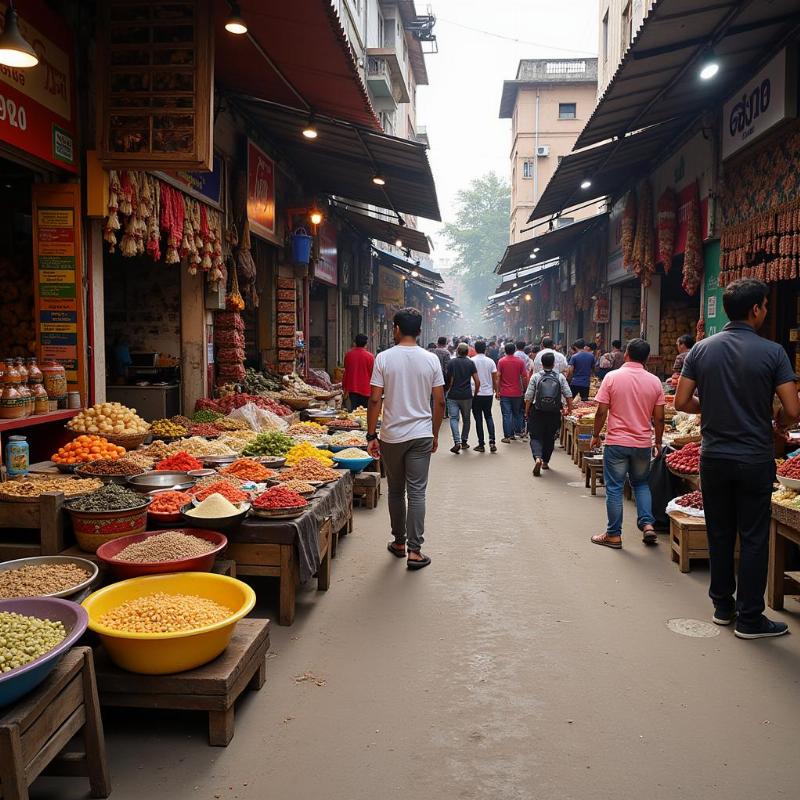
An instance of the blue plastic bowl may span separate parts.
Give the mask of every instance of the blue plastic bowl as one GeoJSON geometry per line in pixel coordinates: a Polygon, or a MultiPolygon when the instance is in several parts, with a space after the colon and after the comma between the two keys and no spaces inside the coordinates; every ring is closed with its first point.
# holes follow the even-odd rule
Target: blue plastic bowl
{"type": "Polygon", "coordinates": [[[40,597],[0,600],[0,612],[10,612],[62,622],[67,633],[65,639],[54,648],[32,662],[5,673],[0,673],[0,706],[5,706],[14,702],[19,698],[39,685],[57,665],[61,656],[68,651],[83,634],[88,625],[88,613],[79,605],[65,599],[40,597]]]}
{"type": "Polygon", "coordinates": [[[351,448],[358,448],[365,449],[366,445],[363,446],[359,445],[331,445],[327,448],[335,453],[351,448]]]}
{"type": "Polygon", "coordinates": [[[334,454],[333,459],[336,463],[343,467],[350,469],[350,471],[356,473],[361,471],[370,464],[373,462],[373,457],[367,454],[364,458],[354,459],[341,458],[334,454]]]}

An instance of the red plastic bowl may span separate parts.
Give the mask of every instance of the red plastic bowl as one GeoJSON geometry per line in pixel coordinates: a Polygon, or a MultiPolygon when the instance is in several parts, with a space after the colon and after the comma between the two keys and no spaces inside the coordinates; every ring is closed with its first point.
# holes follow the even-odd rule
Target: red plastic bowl
{"type": "Polygon", "coordinates": [[[99,560],[109,568],[116,578],[124,579],[148,575],[189,571],[196,572],[210,572],[216,559],[226,549],[228,541],[226,536],[219,532],[209,530],[188,528],[170,529],[209,541],[215,545],[214,549],[203,555],[161,562],[135,562],[114,560],[114,556],[126,547],[131,544],[165,532],[164,530],[152,531],[123,537],[106,543],[99,548],[96,554],[99,560]]]}

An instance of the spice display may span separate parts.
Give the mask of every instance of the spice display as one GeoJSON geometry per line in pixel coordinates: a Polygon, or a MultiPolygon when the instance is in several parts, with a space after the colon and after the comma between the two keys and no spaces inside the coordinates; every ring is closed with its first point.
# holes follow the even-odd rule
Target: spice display
{"type": "Polygon", "coordinates": [[[361,431],[352,431],[350,432],[342,431],[331,436],[329,440],[331,445],[336,446],[358,446],[366,443],[366,433],[361,431]]]}
{"type": "Polygon", "coordinates": [[[172,453],[170,446],[162,440],[156,439],[149,444],[134,451],[138,454],[144,455],[157,461],[161,460],[172,453]]]}
{"type": "Polygon", "coordinates": [[[235,488],[239,488],[246,482],[243,480],[235,476],[218,473],[216,474],[207,476],[198,480],[193,488],[193,492],[221,481],[227,483],[235,488]]]}
{"type": "Polygon", "coordinates": [[[208,519],[221,519],[237,515],[241,513],[241,509],[236,506],[220,493],[214,493],[208,497],[195,507],[185,512],[187,516],[208,519]]]}
{"type": "Polygon", "coordinates": [[[202,437],[190,437],[167,444],[158,439],[142,451],[149,456],[161,459],[182,451],[192,456],[220,456],[235,455],[235,451],[228,446],[218,440],[209,440],[202,437]]]}
{"type": "Polygon", "coordinates": [[[253,394],[257,394],[267,391],[280,391],[282,387],[282,382],[279,376],[268,373],[259,372],[251,368],[246,369],[244,385],[247,391],[253,394]]]}
{"type": "Polygon", "coordinates": [[[127,407],[117,402],[112,403],[102,403],[80,412],[68,422],[67,427],[71,430],[82,433],[116,435],[114,436],[145,434],[149,429],[149,424],[136,414],[136,410],[127,407]]]}
{"type": "Polygon", "coordinates": [[[244,492],[234,487],[226,481],[216,481],[199,489],[195,487],[190,491],[198,500],[202,501],[214,494],[220,494],[232,503],[238,503],[247,501],[249,496],[244,492]]]}
{"type": "Polygon", "coordinates": [[[365,450],[358,448],[352,447],[335,453],[336,457],[346,459],[362,459],[368,456],[368,454],[365,450]]]}
{"type": "Polygon", "coordinates": [[[673,425],[676,432],[682,436],[697,436],[701,435],[701,420],[700,415],[688,414],[684,412],[676,412],[673,418],[673,425]]]}
{"type": "Polygon", "coordinates": [[[360,429],[360,422],[356,420],[347,418],[336,418],[327,422],[327,426],[330,428],[346,430],[356,429],[360,429]]]}
{"type": "Polygon", "coordinates": [[[112,560],[139,563],[149,563],[169,561],[194,557],[204,555],[215,548],[214,543],[193,535],[184,533],[180,531],[165,531],[140,541],[132,543],[117,553],[112,560]]]}
{"type": "Polygon", "coordinates": [[[777,470],[777,474],[782,477],[793,479],[800,479],[800,458],[796,457],[794,458],[789,458],[780,465],[777,470]]]}
{"type": "Polygon", "coordinates": [[[626,198],[622,221],[621,240],[623,259],[623,266],[630,271],[633,265],[634,244],[636,229],[636,221],[637,213],[635,192],[631,189],[626,198]]]}
{"type": "Polygon", "coordinates": [[[216,427],[213,423],[197,423],[190,426],[188,433],[193,436],[216,438],[220,435],[220,429],[216,427]]]}
{"type": "Polygon", "coordinates": [[[183,415],[178,414],[170,418],[170,421],[187,429],[192,424],[192,420],[187,417],[183,415]]]}
{"type": "Polygon", "coordinates": [[[669,454],[666,457],[666,461],[670,469],[677,473],[686,474],[699,474],[701,451],[700,443],[690,443],[679,450],[669,454]]]}
{"type": "Polygon", "coordinates": [[[155,460],[148,455],[138,450],[136,451],[130,451],[124,456],[125,460],[140,467],[144,471],[151,470],[155,464],[155,460]]]}
{"type": "Polygon", "coordinates": [[[317,459],[307,458],[301,460],[291,468],[284,471],[275,478],[282,483],[285,481],[296,479],[306,481],[328,481],[337,480],[341,477],[343,473],[325,466],[321,464],[317,459]]]}
{"type": "Polygon", "coordinates": [[[223,474],[228,474],[233,475],[242,479],[257,482],[261,482],[273,477],[277,472],[264,466],[257,461],[247,458],[243,458],[235,461],[231,464],[219,471],[223,474]]]}
{"type": "Polygon", "coordinates": [[[81,466],[80,470],[82,474],[110,476],[127,476],[138,475],[143,471],[140,465],[126,458],[119,458],[115,459],[101,459],[93,461],[81,466]]]}
{"type": "Polygon", "coordinates": [[[0,672],[5,673],[36,660],[54,648],[66,638],[66,630],[61,622],[8,612],[0,612],[0,672]]]}
{"type": "Polygon", "coordinates": [[[152,434],[157,437],[176,438],[187,435],[187,428],[183,425],[177,423],[169,419],[158,419],[151,423],[150,429],[152,434]]]}
{"type": "Polygon", "coordinates": [[[191,470],[202,469],[203,463],[189,454],[185,451],[180,451],[160,461],[156,464],[156,470],[161,471],[180,471],[187,472],[191,470]]]}
{"type": "Polygon", "coordinates": [[[149,513],[177,514],[181,508],[191,502],[192,497],[188,493],[170,490],[157,493],[153,497],[152,502],[148,509],[149,513]]]}
{"type": "Polygon", "coordinates": [[[293,466],[301,460],[308,458],[316,459],[325,466],[331,466],[333,463],[332,458],[333,452],[326,450],[321,450],[307,442],[303,442],[293,446],[286,455],[286,462],[288,466],[293,466]]]}
{"type": "Polygon", "coordinates": [[[700,510],[703,510],[703,501],[702,492],[698,491],[695,491],[674,499],[675,504],[682,507],[692,508],[700,510]]]}
{"type": "Polygon", "coordinates": [[[300,422],[292,425],[287,429],[286,433],[291,436],[300,435],[320,435],[325,434],[326,428],[314,422],[300,422]]]}
{"type": "Polygon", "coordinates": [[[800,508],[800,496],[794,491],[784,487],[782,487],[772,493],[772,501],[780,505],[792,508],[800,508]]]}
{"type": "Polygon", "coordinates": [[[235,431],[247,431],[251,430],[249,425],[245,419],[234,419],[226,417],[223,417],[213,422],[214,427],[220,432],[235,431]]]}
{"type": "Polygon", "coordinates": [[[12,498],[34,498],[46,493],[62,493],[68,498],[82,495],[102,488],[103,482],[96,478],[76,479],[65,476],[28,476],[23,479],[13,480],[0,484],[0,494],[12,498]]]}
{"type": "Polygon", "coordinates": [[[286,455],[293,445],[292,439],[284,434],[279,432],[269,432],[267,433],[258,434],[256,438],[242,450],[242,454],[246,456],[269,456],[280,457],[286,455]]]}
{"type": "Polygon", "coordinates": [[[289,416],[293,413],[292,409],[272,399],[259,395],[240,393],[233,393],[216,400],[211,400],[202,398],[196,402],[196,409],[209,409],[226,414],[251,402],[260,408],[271,411],[279,416],[289,416]]]}
{"type": "Polygon", "coordinates": [[[652,281],[652,275],[655,270],[653,218],[653,209],[652,188],[649,181],[645,181],[639,195],[639,199],[632,259],[632,269],[639,278],[643,286],[648,287],[652,281]]]}
{"type": "Polygon", "coordinates": [[[292,479],[281,482],[283,487],[299,494],[315,492],[315,487],[308,482],[296,479],[292,479]]]}
{"type": "Polygon", "coordinates": [[[233,431],[223,434],[218,441],[231,449],[235,452],[240,452],[250,443],[255,440],[258,434],[254,431],[248,430],[246,431],[242,430],[240,431],[233,431]]]}
{"type": "Polygon", "coordinates": [[[64,562],[62,563],[36,564],[23,566],[19,568],[0,572],[0,598],[5,599],[21,597],[30,597],[54,594],[65,591],[86,581],[91,573],[74,563],[64,562]]]}
{"type": "Polygon", "coordinates": [[[665,273],[669,273],[674,253],[675,239],[677,227],[677,201],[675,191],[670,187],[666,187],[659,199],[657,206],[657,230],[659,259],[663,266],[665,273]]]}
{"type": "Polygon", "coordinates": [[[687,232],[683,268],[682,285],[685,292],[690,296],[695,296],[701,284],[704,269],[703,252],[703,239],[699,190],[698,182],[695,182],[690,201],[687,220],[687,232]]]}
{"type": "Polygon", "coordinates": [[[100,512],[128,510],[141,507],[148,504],[150,498],[113,483],[104,486],[91,494],[70,501],[69,508],[81,512],[100,512]]]}
{"type": "Polygon", "coordinates": [[[223,415],[219,412],[214,411],[207,409],[202,409],[195,411],[191,418],[191,423],[213,423],[223,418],[223,415]]]}
{"type": "Polygon", "coordinates": [[[51,456],[51,460],[57,464],[78,464],[101,459],[113,460],[126,454],[125,448],[110,443],[103,437],[92,435],[81,435],[63,447],[51,456]]]}
{"type": "Polygon", "coordinates": [[[302,507],[308,505],[307,500],[297,493],[283,486],[275,486],[267,490],[256,498],[253,502],[253,507],[257,509],[278,509],[302,507]]]}
{"type": "Polygon", "coordinates": [[[154,592],[128,601],[100,616],[99,623],[110,629],[135,633],[169,633],[197,629],[223,621],[232,613],[231,609],[207,598],[193,595],[154,592]]]}

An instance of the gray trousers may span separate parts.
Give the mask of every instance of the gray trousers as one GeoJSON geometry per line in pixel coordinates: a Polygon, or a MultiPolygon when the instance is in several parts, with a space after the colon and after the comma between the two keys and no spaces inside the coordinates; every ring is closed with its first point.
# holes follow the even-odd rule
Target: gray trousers
{"type": "Polygon", "coordinates": [[[388,502],[392,532],[396,544],[408,544],[408,550],[419,552],[424,542],[425,501],[433,438],[427,437],[396,443],[381,442],[380,448],[388,485],[388,502]]]}

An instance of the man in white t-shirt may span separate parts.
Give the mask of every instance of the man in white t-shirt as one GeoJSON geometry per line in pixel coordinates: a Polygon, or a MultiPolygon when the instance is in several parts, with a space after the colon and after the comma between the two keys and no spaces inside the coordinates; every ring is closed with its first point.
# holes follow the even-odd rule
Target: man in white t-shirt
{"type": "Polygon", "coordinates": [[[439,431],[445,411],[444,382],[440,361],[434,354],[418,346],[416,340],[421,331],[422,316],[415,308],[403,308],[395,314],[393,332],[396,346],[378,354],[373,369],[367,421],[368,452],[375,458],[382,458],[388,485],[388,504],[394,541],[388,544],[388,551],[399,558],[407,557],[407,568],[420,569],[429,565],[432,560],[420,551],[424,540],[425,500],[431,454],[437,451],[439,431]],[[383,416],[379,441],[376,430],[382,407],[383,416]]]}
{"type": "Polygon", "coordinates": [[[486,345],[485,340],[477,340],[475,344],[476,355],[471,358],[476,367],[479,380],[479,388],[473,399],[472,410],[478,437],[478,445],[475,449],[476,452],[485,452],[483,421],[485,419],[489,437],[489,446],[492,453],[498,452],[495,441],[495,428],[492,413],[492,407],[493,397],[497,390],[498,377],[496,364],[494,360],[485,355],[486,345]]]}
{"type": "Polygon", "coordinates": [[[553,349],[553,342],[552,338],[544,337],[541,343],[542,349],[538,352],[534,361],[533,370],[534,374],[543,370],[542,361],[542,357],[545,353],[550,352],[554,354],[555,361],[553,370],[558,373],[566,373],[568,366],[567,360],[563,354],[553,349]]]}

